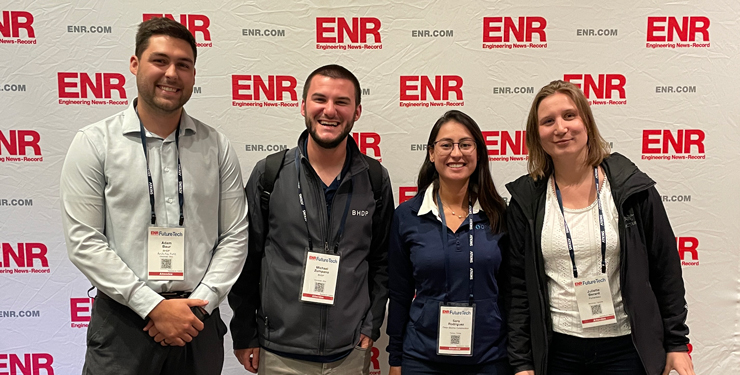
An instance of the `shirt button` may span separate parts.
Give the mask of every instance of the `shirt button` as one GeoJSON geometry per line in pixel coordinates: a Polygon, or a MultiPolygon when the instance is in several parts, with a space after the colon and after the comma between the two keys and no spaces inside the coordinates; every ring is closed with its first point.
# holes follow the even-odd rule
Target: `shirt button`
{"type": "Polygon", "coordinates": [[[170,168],[166,167],[164,169],[165,172],[169,172],[170,170],[170,168]]]}
{"type": "Polygon", "coordinates": [[[171,198],[167,198],[167,202],[170,203],[174,202],[173,201],[173,199],[171,198]]]}

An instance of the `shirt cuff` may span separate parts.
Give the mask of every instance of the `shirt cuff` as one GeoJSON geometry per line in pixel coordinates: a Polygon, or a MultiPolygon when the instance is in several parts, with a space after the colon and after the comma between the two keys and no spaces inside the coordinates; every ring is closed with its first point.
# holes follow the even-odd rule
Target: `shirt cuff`
{"type": "Polygon", "coordinates": [[[192,299],[198,299],[207,300],[208,304],[203,307],[209,315],[211,314],[215,308],[219,307],[220,300],[219,295],[203,284],[200,284],[191,294],[189,298],[192,299]]]}
{"type": "Polygon", "coordinates": [[[129,308],[139,315],[142,319],[146,319],[149,314],[164,298],[147,286],[143,286],[134,292],[128,303],[129,308]]]}

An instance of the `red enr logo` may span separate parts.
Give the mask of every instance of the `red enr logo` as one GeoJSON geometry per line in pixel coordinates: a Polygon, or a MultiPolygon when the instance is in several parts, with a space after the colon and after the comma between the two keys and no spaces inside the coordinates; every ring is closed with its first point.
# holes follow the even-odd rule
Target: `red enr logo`
{"type": "Polygon", "coordinates": [[[315,256],[309,256],[309,260],[315,260],[318,258],[315,256]]]}
{"type": "Polygon", "coordinates": [[[89,74],[81,72],[57,72],[59,98],[87,98],[90,94],[97,99],[112,99],[112,91],[117,91],[119,99],[127,99],[124,87],[125,83],[125,77],[119,73],[95,73],[93,80],[89,74]]]}
{"type": "Polygon", "coordinates": [[[296,88],[297,86],[297,81],[295,77],[286,75],[269,75],[265,77],[258,75],[232,75],[232,100],[244,100],[248,101],[257,100],[261,100],[263,96],[266,101],[285,101],[286,94],[291,101],[297,101],[298,99],[296,88]]]}
{"type": "Polygon", "coordinates": [[[692,148],[699,154],[705,154],[705,148],[704,144],[705,136],[705,132],[698,129],[681,129],[674,131],[666,129],[653,129],[649,130],[643,130],[642,154],[667,154],[672,151],[677,154],[692,154],[692,148]]]}
{"type": "Polygon", "coordinates": [[[375,346],[371,348],[371,364],[370,375],[380,375],[380,371],[379,358],[380,350],[375,346]]]}
{"type": "Polygon", "coordinates": [[[378,18],[370,17],[351,17],[351,24],[344,17],[316,17],[316,43],[345,43],[345,37],[352,43],[367,43],[369,35],[373,37],[373,43],[377,44],[381,43],[380,29],[381,23],[378,18]]]}
{"type": "Polygon", "coordinates": [[[21,29],[25,30],[26,36],[28,38],[35,38],[35,32],[33,27],[34,17],[30,12],[22,11],[2,11],[2,23],[0,23],[0,36],[7,38],[19,38],[21,29]]]}
{"type": "Polygon", "coordinates": [[[699,266],[699,261],[698,250],[699,242],[696,237],[676,237],[677,247],[680,259],[683,266],[699,266]]]}
{"type": "Polygon", "coordinates": [[[17,243],[17,251],[13,249],[13,246],[9,243],[2,243],[2,263],[0,264],[0,268],[9,268],[13,267],[28,268],[32,268],[35,266],[34,261],[39,260],[41,267],[48,268],[49,266],[47,256],[47,246],[41,243],[17,243]]]}
{"type": "MultiPolygon", "coordinates": [[[[171,14],[163,14],[159,13],[155,14],[145,14],[143,16],[143,22],[153,18],[162,17],[168,18],[175,21],[178,21],[183,25],[197,38],[197,33],[201,33],[204,41],[211,41],[210,31],[208,29],[210,25],[210,20],[206,15],[188,14],[180,14],[178,20],[171,14]]],[[[211,47],[213,43],[198,43],[197,47],[211,47]]]]}
{"type": "Polygon", "coordinates": [[[0,371],[7,368],[10,372],[0,372],[1,375],[42,375],[41,370],[44,370],[43,375],[54,375],[54,370],[52,366],[53,362],[53,358],[51,354],[45,353],[26,353],[21,356],[11,353],[10,354],[0,353],[0,371]]]}
{"type": "Polygon", "coordinates": [[[455,100],[462,101],[463,97],[462,87],[463,81],[462,77],[455,75],[438,75],[433,77],[433,82],[431,76],[400,76],[400,101],[426,101],[428,98],[434,100],[450,100],[451,94],[455,94],[455,100]]]}
{"type": "Polygon", "coordinates": [[[572,83],[583,90],[585,97],[590,99],[595,96],[598,99],[610,99],[614,97],[615,91],[618,98],[622,99],[626,98],[625,88],[626,80],[625,76],[621,74],[598,74],[596,80],[591,74],[565,74],[563,80],[572,83]]]}
{"type": "Polygon", "coordinates": [[[528,150],[526,144],[526,131],[516,131],[512,132],[508,131],[484,131],[482,132],[487,148],[487,152],[489,156],[508,155],[528,155],[528,150]]]}
{"type": "Polygon", "coordinates": [[[483,43],[508,43],[513,40],[517,42],[532,42],[535,34],[540,42],[546,42],[547,40],[545,29],[547,25],[547,20],[543,17],[483,17],[483,43]]]}
{"type": "Polygon", "coordinates": [[[150,231],[150,234],[153,235],[157,235],[160,233],[157,231],[150,231]]]}
{"type": "Polygon", "coordinates": [[[90,321],[90,315],[94,301],[94,298],[70,298],[70,305],[71,321],[74,323],[86,323],[90,321]]]}
{"type": "Polygon", "coordinates": [[[709,42],[709,31],[710,21],[708,17],[698,16],[690,17],[648,17],[647,22],[647,42],[670,42],[676,40],[686,42],[693,42],[697,40],[697,36],[701,35],[702,41],[709,42]]]}
{"type": "Polygon", "coordinates": [[[399,188],[399,204],[403,203],[409,200],[414,197],[417,193],[417,187],[411,186],[402,186],[400,187],[399,188]]]}
{"type": "Polygon", "coordinates": [[[442,310],[442,313],[445,314],[449,314],[450,312],[450,310],[442,310]]]}
{"type": "Polygon", "coordinates": [[[357,144],[360,151],[365,155],[373,157],[379,161],[382,161],[380,146],[381,138],[379,134],[374,132],[353,132],[352,136],[357,144]],[[372,150],[372,155],[368,152],[372,150]]]}
{"type": "Polygon", "coordinates": [[[580,286],[584,283],[582,282],[576,282],[575,281],[574,286],[580,286]]]}
{"type": "Polygon", "coordinates": [[[6,131],[7,135],[0,129],[0,155],[3,155],[3,148],[7,151],[7,155],[27,155],[27,150],[29,147],[35,156],[41,155],[41,150],[39,145],[40,137],[39,133],[37,131],[29,130],[12,130],[6,131]]]}

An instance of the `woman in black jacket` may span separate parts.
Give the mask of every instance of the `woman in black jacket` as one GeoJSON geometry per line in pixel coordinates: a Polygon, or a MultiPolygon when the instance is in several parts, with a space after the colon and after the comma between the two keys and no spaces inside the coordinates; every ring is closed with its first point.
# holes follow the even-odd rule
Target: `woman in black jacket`
{"type": "Polygon", "coordinates": [[[561,81],[554,81],[541,89],[534,99],[527,122],[528,174],[507,185],[512,197],[507,215],[507,224],[511,239],[512,288],[509,321],[509,357],[517,375],[606,374],[667,374],[674,368],[680,375],[695,375],[688,352],[688,328],[685,323],[687,311],[680,265],[673,232],[653,181],[621,154],[609,154],[609,146],[600,135],[586,98],[575,85],[561,81]]]}

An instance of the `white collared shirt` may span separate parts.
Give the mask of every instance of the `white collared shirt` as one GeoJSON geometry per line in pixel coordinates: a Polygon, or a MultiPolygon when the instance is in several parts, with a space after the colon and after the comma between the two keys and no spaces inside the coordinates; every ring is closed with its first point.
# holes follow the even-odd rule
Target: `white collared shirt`
{"type": "MultiPolygon", "coordinates": [[[[439,210],[436,204],[436,198],[434,195],[434,190],[431,184],[425,191],[423,198],[422,203],[419,209],[417,216],[422,216],[430,212],[441,222],[441,218],[439,214],[439,210]]],[[[473,205],[473,214],[477,214],[482,208],[477,200],[473,205]]]]}

